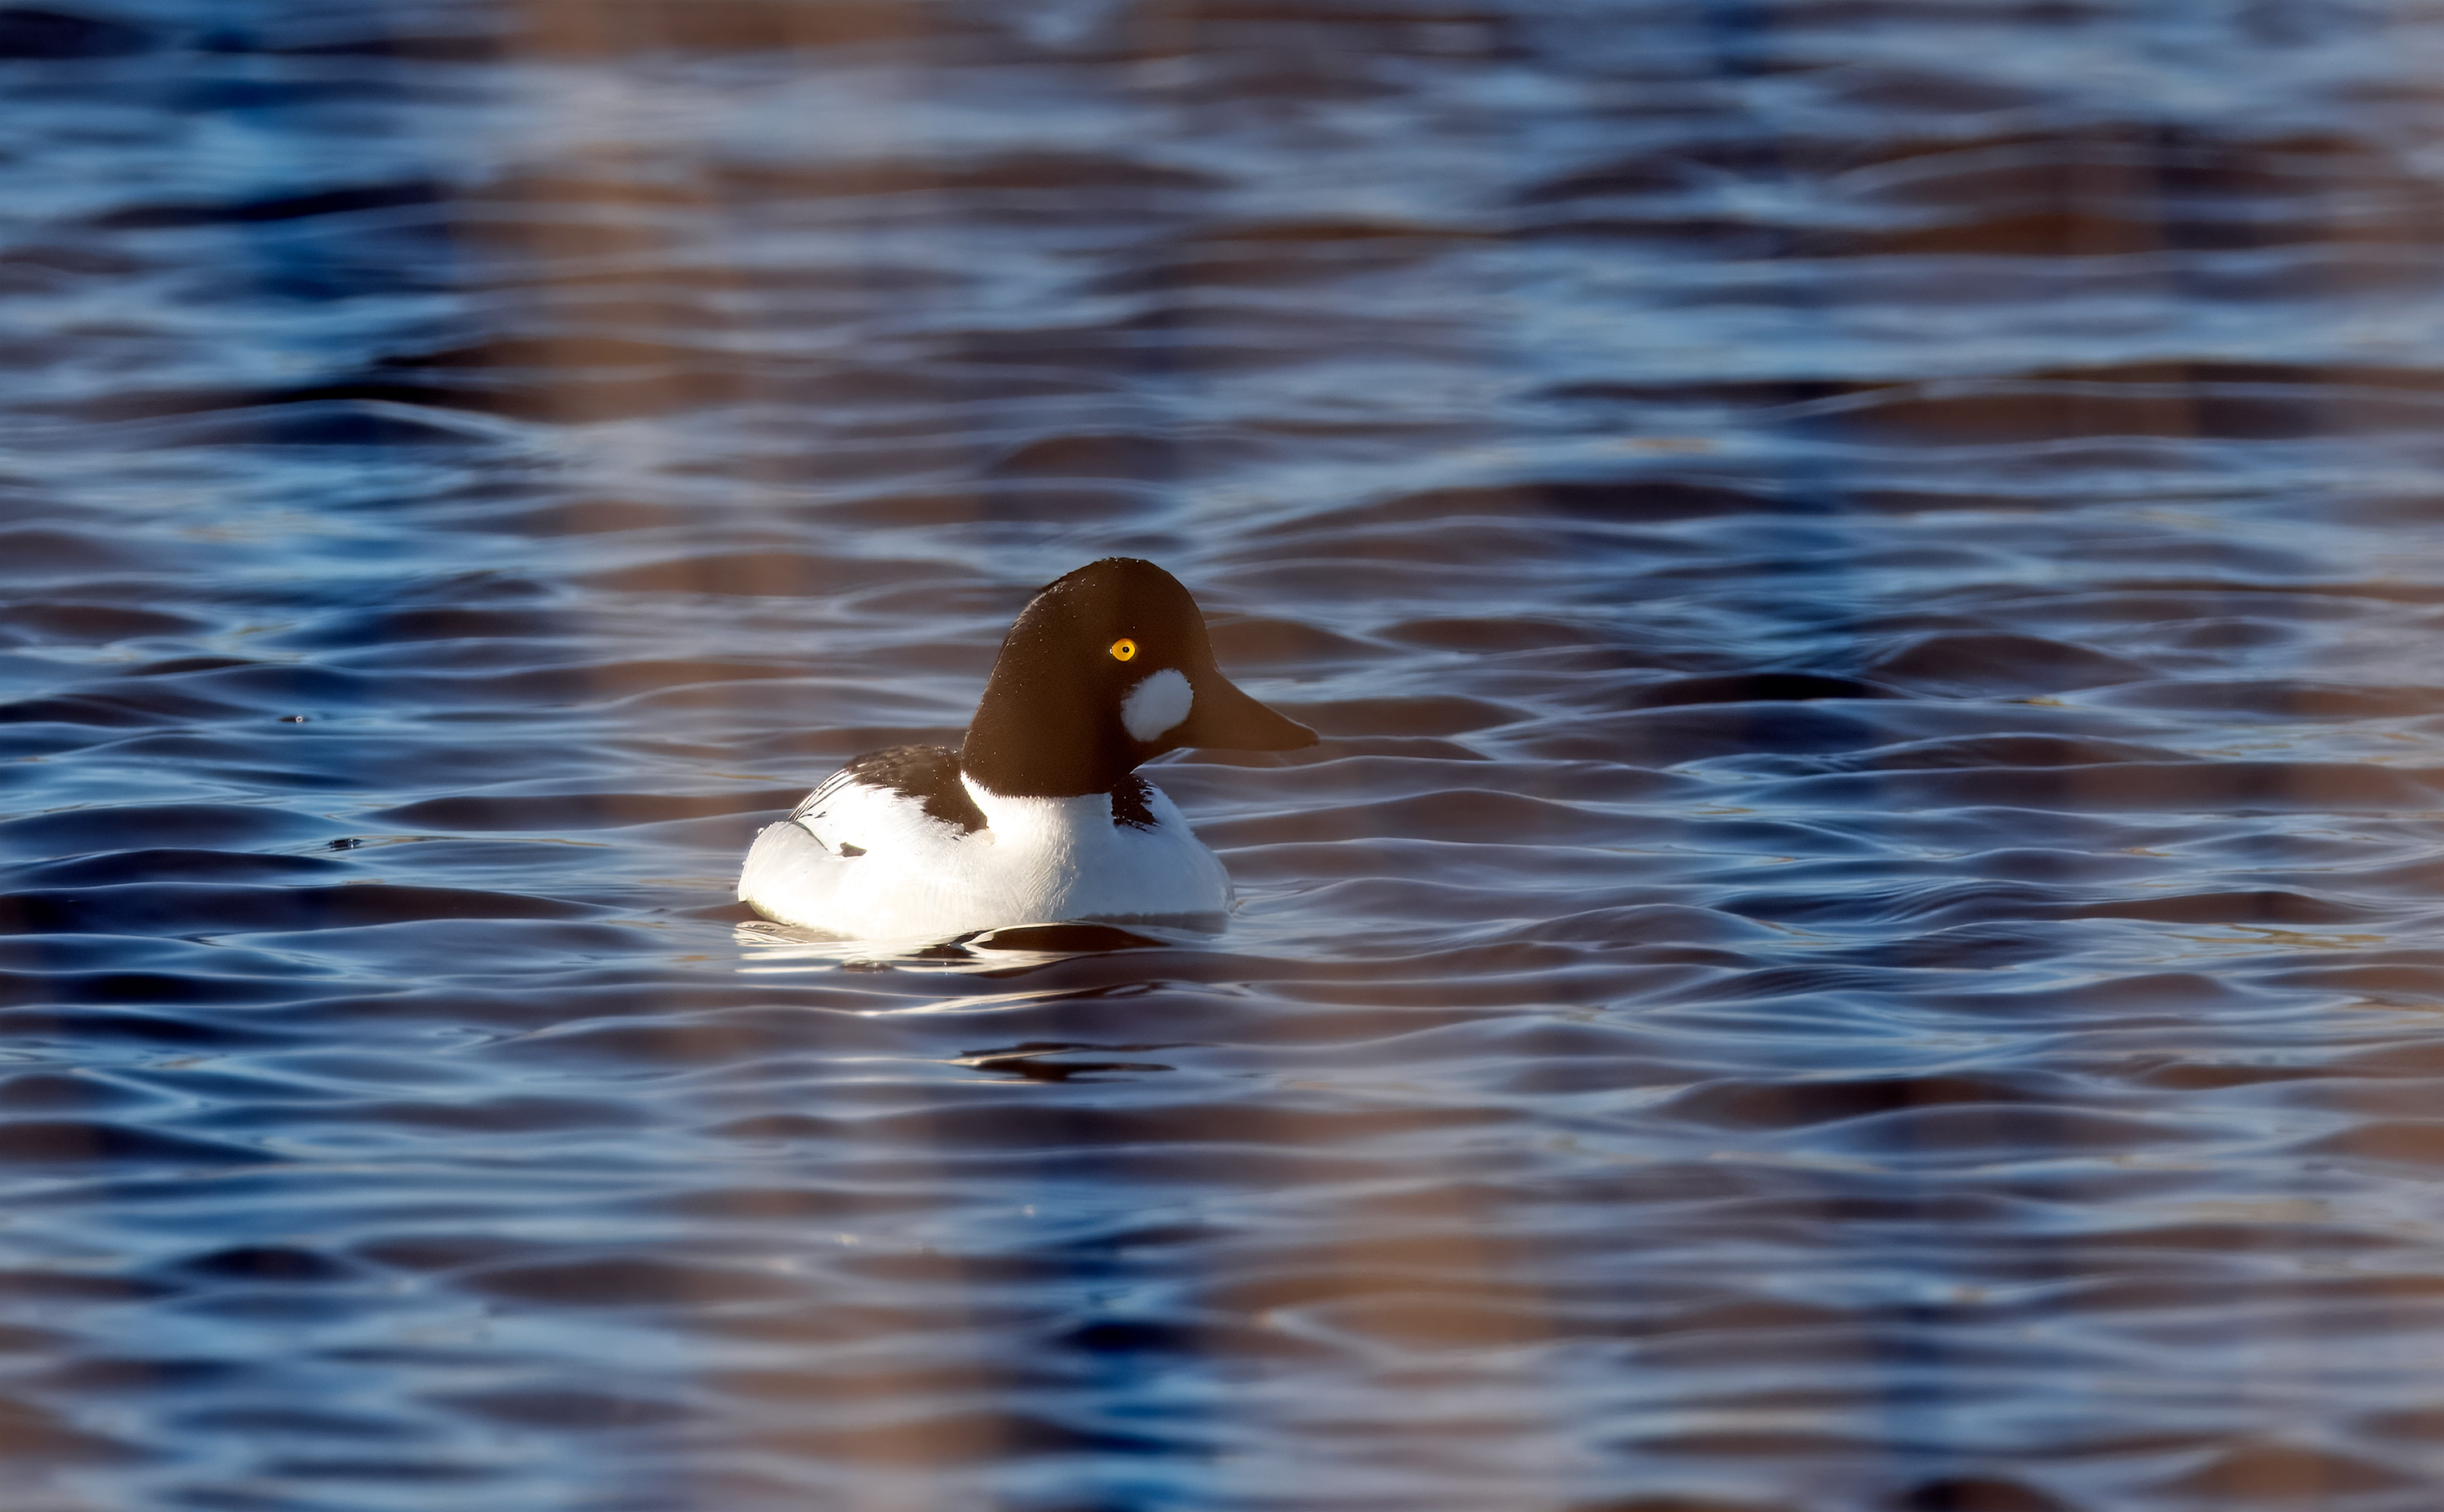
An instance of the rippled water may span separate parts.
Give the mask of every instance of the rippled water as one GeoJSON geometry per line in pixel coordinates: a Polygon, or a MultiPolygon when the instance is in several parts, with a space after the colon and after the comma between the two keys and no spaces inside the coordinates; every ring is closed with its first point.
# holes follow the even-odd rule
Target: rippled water
{"type": "Polygon", "coordinates": [[[7,1512],[155,1509],[1713,1512],[2149,1512],[2232,1506],[2428,1512],[2444,1484],[2444,9],[2419,4],[1952,4],[1900,0],[126,0],[108,10],[0,9],[0,1468],[7,1512]],[[1036,583],[1113,552],[1160,561],[1206,603],[1226,669],[1326,738],[1287,757],[1189,756],[1152,772],[1228,859],[1243,906],[1220,938],[1008,934],[906,954],[789,937],[728,901],[746,839],[848,755],[957,736],[1005,624],[1036,583]]]}

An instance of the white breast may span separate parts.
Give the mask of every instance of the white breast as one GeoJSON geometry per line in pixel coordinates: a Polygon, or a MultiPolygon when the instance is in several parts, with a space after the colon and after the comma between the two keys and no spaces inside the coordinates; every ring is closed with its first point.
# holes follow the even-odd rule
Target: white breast
{"type": "Polygon", "coordinates": [[[1232,895],[1227,873],[1165,794],[1148,784],[1152,830],[1114,824],[1109,795],[1041,799],[1001,797],[970,782],[967,786],[989,824],[971,834],[931,818],[904,795],[854,783],[826,785],[791,819],[758,835],[741,876],[738,896],[773,919],[861,939],[935,938],[998,926],[1081,920],[1164,920],[1219,929],[1232,895]],[[838,854],[843,844],[864,852],[852,857],[838,854]]]}

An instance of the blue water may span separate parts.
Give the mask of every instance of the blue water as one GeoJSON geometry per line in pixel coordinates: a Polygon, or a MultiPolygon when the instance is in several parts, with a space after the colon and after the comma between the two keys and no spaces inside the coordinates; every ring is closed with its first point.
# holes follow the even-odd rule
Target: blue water
{"type": "Polygon", "coordinates": [[[2444,9],[2421,5],[1147,0],[132,0],[0,14],[0,1509],[289,1512],[2431,1512],[2444,1482],[2444,9]],[[985,936],[913,953],[771,928],[729,900],[746,840],[846,757],[900,741],[955,742],[1008,620],[1038,583],[1116,552],[1159,561],[1199,596],[1231,675],[1326,737],[1285,757],[1192,753],[1149,769],[1228,861],[1242,902],[1223,936],[985,936]]]}

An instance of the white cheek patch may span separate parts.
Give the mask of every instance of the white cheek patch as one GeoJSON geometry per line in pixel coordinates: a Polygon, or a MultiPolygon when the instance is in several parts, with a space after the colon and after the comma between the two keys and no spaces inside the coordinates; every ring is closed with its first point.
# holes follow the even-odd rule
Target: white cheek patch
{"type": "Polygon", "coordinates": [[[1147,676],[1129,691],[1121,706],[1122,724],[1133,739],[1150,744],[1187,719],[1193,708],[1194,693],[1188,679],[1177,670],[1166,669],[1147,676]]]}

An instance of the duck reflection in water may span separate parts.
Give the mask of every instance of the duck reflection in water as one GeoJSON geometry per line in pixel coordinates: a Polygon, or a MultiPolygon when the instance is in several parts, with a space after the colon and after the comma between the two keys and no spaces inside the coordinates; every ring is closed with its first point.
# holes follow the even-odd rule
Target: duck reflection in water
{"type": "MultiPolygon", "coordinates": [[[[743,1158],[726,1170],[723,1213],[793,1234],[790,1272],[813,1279],[795,1298],[738,1301],[729,1326],[752,1331],[763,1362],[709,1375],[739,1430],[761,1447],[824,1463],[838,1504],[879,1511],[1018,1505],[1142,1509],[1299,1503],[1315,1484],[1379,1493],[1368,1504],[1565,1512],[1577,1377],[1558,1357],[1538,1259],[1506,1229],[1503,1189],[1480,1179],[1479,1124],[1335,1090],[1332,1053],[1285,1026],[1276,1045],[1231,1042],[1249,1009],[1242,988],[1201,979],[1226,959],[1242,974],[1260,962],[1148,931],[1075,923],[983,931],[886,958],[871,946],[805,944],[757,970],[777,986],[826,956],[903,1006],[862,1018],[817,1010],[803,1032],[857,1043],[831,1062],[855,1078],[814,1081],[778,1057],[755,1081],[726,1080],[717,1093],[743,1158]],[[920,1058],[940,1095],[914,1103],[882,1065],[920,1058]],[[1509,1488],[1499,1503],[1422,1495],[1442,1479],[1509,1488]],[[1410,1403],[1392,1418],[1376,1407],[1392,1382],[1423,1397],[1410,1403]],[[1303,1090],[1279,1102],[1246,1094],[1276,1079],[1303,1090]],[[1068,1493],[1054,1504],[1026,1495],[1047,1482],[1068,1493]],[[1441,1174],[1412,1178],[1421,1155],[1441,1174]]],[[[1413,1007],[1356,1003],[1297,1015],[1351,1045],[1379,1046],[1416,1030],[1413,1007]]]]}
{"type": "Polygon", "coordinates": [[[1135,773],[1139,764],[1168,751],[1194,747],[1277,752],[1315,745],[1317,734],[1236,689],[1217,669],[1202,616],[1188,591],[1159,566],[1139,559],[1108,558],[1077,569],[1039,591],[1007,635],[961,749],[908,745],[862,755],[825,781],[784,821],[759,833],[744,864],[736,895],[769,919],[860,938],[936,937],[997,926],[1082,919],[1150,919],[1219,930],[1232,899],[1229,875],[1164,793],[1135,773]]]}

